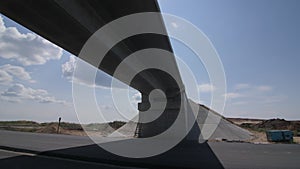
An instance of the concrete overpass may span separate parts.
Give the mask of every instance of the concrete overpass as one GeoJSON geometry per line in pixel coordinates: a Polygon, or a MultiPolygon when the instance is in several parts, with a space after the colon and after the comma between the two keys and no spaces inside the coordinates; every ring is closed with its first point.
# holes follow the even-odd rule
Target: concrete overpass
{"type": "MultiPolygon", "coordinates": [[[[0,2],[0,12],[10,18],[45,38],[77,56],[85,43],[90,38],[93,33],[106,24],[114,20],[127,15],[144,12],[160,12],[158,4],[156,0],[132,0],[128,1],[118,0],[74,0],[70,1],[66,0],[10,0],[0,2]]],[[[184,90],[184,86],[181,80],[176,82],[174,78],[166,72],[156,69],[147,69],[137,74],[129,85],[142,93],[142,103],[139,104],[139,110],[144,111],[150,108],[149,95],[154,89],[160,89],[165,93],[167,100],[166,108],[162,114],[156,120],[139,126],[138,131],[138,137],[148,137],[156,135],[164,131],[170,127],[178,115],[180,108],[181,101],[185,95],[184,90]]],[[[133,36],[123,40],[115,45],[105,56],[100,65],[96,65],[86,58],[82,59],[104,71],[110,75],[113,75],[117,67],[126,57],[135,52],[143,49],[152,48],[162,49],[173,53],[168,36],[148,33],[133,36]]],[[[174,57],[160,61],[180,79],[179,71],[174,57]]],[[[157,23],[162,32],[166,32],[162,17],[157,17],[157,23]]],[[[139,118],[147,118],[147,114],[143,117],[139,118]]]]}

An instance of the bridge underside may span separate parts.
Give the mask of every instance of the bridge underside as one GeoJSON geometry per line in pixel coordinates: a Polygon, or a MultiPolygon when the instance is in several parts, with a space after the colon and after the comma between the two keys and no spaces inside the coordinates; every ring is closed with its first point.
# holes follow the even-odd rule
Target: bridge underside
{"type": "MultiPolygon", "coordinates": [[[[66,0],[8,0],[6,1],[0,1],[0,12],[10,18],[75,55],[78,56],[84,44],[93,33],[106,24],[118,18],[131,14],[145,12],[160,12],[158,4],[156,0],[132,0],[128,1],[120,0],[74,0],[70,1],[66,0]]],[[[147,137],[155,135],[167,129],[174,121],[178,114],[182,96],[184,93],[181,89],[183,85],[175,82],[173,77],[163,71],[149,69],[137,74],[129,85],[136,89],[142,93],[142,102],[139,106],[140,111],[148,110],[149,106],[149,94],[154,89],[161,89],[165,94],[167,98],[167,104],[166,108],[161,116],[153,122],[143,124],[143,128],[139,128],[139,137],[147,137]],[[174,104],[179,106],[174,108],[174,104]]],[[[163,35],[153,34],[140,34],[123,40],[113,47],[105,56],[98,68],[112,76],[119,64],[128,56],[133,53],[142,49],[153,48],[163,49],[172,53],[172,49],[168,37],[163,35]]],[[[180,76],[176,63],[175,58],[165,61],[165,66],[177,73],[178,77],[180,76]]],[[[166,32],[162,17],[158,18],[162,32],[166,32]]]]}

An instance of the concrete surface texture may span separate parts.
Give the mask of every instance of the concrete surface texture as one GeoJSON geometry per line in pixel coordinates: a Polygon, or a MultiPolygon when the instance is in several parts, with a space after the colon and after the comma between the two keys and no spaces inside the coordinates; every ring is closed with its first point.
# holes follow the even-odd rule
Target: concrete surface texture
{"type": "Polygon", "coordinates": [[[216,112],[206,107],[207,106],[197,104],[193,102],[189,102],[194,106],[199,106],[199,111],[197,119],[197,123],[200,128],[200,130],[203,126],[204,120],[206,120],[206,118],[208,118],[206,123],[211,124],[218,124],[218,125],[213,133],[209,138],[209,140],[216,140],[225,139],[229,141],[246,141],[251,139],[252,137],[252,133],[230,122],[225,118],[216,112]]]}

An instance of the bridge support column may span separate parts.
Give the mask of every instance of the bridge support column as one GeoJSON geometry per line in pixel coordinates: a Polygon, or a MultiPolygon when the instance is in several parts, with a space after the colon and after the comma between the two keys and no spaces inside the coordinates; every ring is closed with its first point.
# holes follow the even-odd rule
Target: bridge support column
{"type": "MultiPolygon", "coordinates": [[[[180,113],[183,113],[185,118],[181,119],[183,123],[180,123],[182,127],[181,129],[186,131],[186,136],[183,141],[198,141],[200,133],[200,130],[195,118],[193,111],[186,96],[185,92],[181,92],[180,95],[176,95],[175,97],[171,97],[167,98],[167,102],[165,104],[162,100],[164,99],[158,97],[150,98],[151,101],[149,103],[149,96],[145,95],[142,95],[142,102],[138,104],[139,114],[139,123],[138,123],[135,135],[140,138],[145,138],[155,136],[160,134],[168,129],[175,121],[180,113]],[[188,123],[194,123],[192,128],[188,133],[188,123]],[[183,111],[180,112],[180,107],[183,111]],[[145,123],[147,120],[151,121],[145,123]],[[166,106],[161,106],[164,105],[166,106]]],[[[176,132],[170,136],[169,134],[167,139],[171,139],[177,137],[176,132]]]]}

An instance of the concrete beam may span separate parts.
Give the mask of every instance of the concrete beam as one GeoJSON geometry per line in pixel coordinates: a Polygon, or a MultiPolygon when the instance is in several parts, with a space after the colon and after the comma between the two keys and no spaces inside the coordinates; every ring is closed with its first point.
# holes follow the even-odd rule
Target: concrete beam
{"type": "MultiPolygon", "coordinates": [[[[132,0],[128,1],[120,0],[49,0],[6,0],[0,1],[0,12],[10,18],[45,38],[77,56],[85,43],[93,33],[106,24],[118,18],[131,14],[143,12],[160,12],[158,5],[156,0],[132,0]]],[[[158,134],[162,132],[172,125],[178,114],[181,100],[186,98],[181,97],[186,94],[182,90],[183,84],[177,84],[173,77],[162,71],[153,69],[149,69],[139,73],[134,78],[129,85],[138,90],[143,94],[143,101],[139,107],[141,111],[149,107],[149,96],[153,89],[159,89],[165,93],[167,99],[166,107],[161,116],[156,120],[147,124],[143,124],[141,137],[149,137],[158,134]]],[[[173,53],[168,37],[163,35],[151,34],[143,34],[127,38],[118,43],[108,52],[100,65],[95,65],[95,63],[90,63],[88,59],[82,58],[91,64],[102,70],[112,76],[116,69],[125,58],[136,51],[149,48],[157,48],[165,50],[173,53]]],[[[180,74],[174,57],[162,57],[157,62],[163,65],[173,72],[180,78],[180,74]]],[[[162,31],[166,32],[162,17],[159,17],[157,21],[162,31]]],[[[127,69],[133,69],[135,65],[128,64],[127,69]]],[[[147,64],[145,60],[141,60],[141,64],[147,64]]],[[[126,78],[126,72],[121,76],[126,78]]],[[[140,117],[147,118],[148,114],[140,117]]]]}

